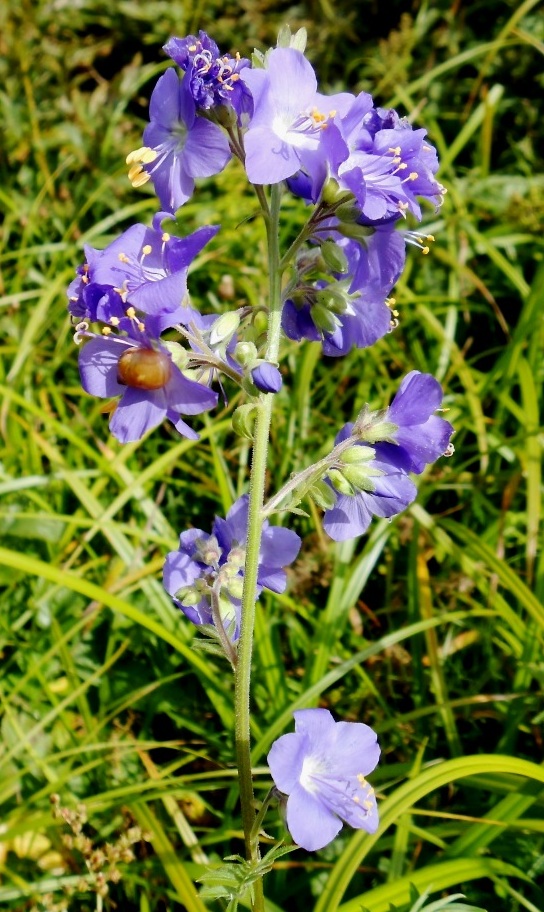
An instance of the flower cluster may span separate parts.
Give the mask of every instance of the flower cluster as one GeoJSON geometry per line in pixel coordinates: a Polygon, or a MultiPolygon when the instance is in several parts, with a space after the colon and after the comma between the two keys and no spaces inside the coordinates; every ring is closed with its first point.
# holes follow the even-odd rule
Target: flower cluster
{"type": "MultiPolygon", "coordinates": [[[[126,156],[132,186],[151,185],[159,202],[151,227],[135,223],[102,250],[85,246],[85,259],[68,289],[68,310],[75,327],[82,386],[93,396],[116,399],[109,429],[121,443],[137,440],[167,419],[182,436],[198,437],[182,416],[202,414],[217,405],[223,374],[250,399],[238,409],[233,427],[251,439],[257,412],[268,417],[256,426],[268,429],[270,398],[284,383],[278,359],[280,328],[290,340],[320,342],[324,355],[339,357],[374,344],[398,324],[392,290],[404,267],[408,243],[427,253],[430,237],[398,226],[422,220],[422,205],[438,207],[445,191],[435,177],[439,160],[423,129],[416,129],[394,111],[377,107],[368,92],[321,94],[313,67],[304,55],[305,36],[283,36],[277,47],[249,59],[222,53],[209,35],[202,33],[170,39],[163,49],[175,64],[162,73],[151,93],[148,122],[139,147],[126,156]],[[180,238],[180,209],[192,197],[197,180],[218,174],[236,157],[254,188],[269,227],[280,206],[269,203],[267,186],[276,185],[297,197],[309,214],[300,233],[280,262],[266,343],[257,309],[240,304],[224,313],[204,313],[194,307],[188,289],[189,269],[220,228],[208,225],[180,238]]],[[[452,426],[434,413],[442,404],[442,388],[432,376],[413,371],[405,377],[389,408],[377,413],[366,410],[339,431],[333,452],[301,473],[303,494],[309,493],[324,510],[323,529],[337,542],[365,533],[373,516],[392,517],[414,500],[417,490],[411,477],[449,450],[452,426]]],[[[163,582],[176,607],[192,622],[214,636],[234,668],[239,658],[236,643],[242,629],[241,605],[247,606],[245,583],[257,574],[255,598],[265,589],[281,594],[287,583],[285,568],[297,558],[301,543],[297,533],[262,520],[275,511],[270,503],[257,515],[252,506],[252,529],[249,535],[249,498],[245,494],[234,503],[225,518],[215,517],[211,533],[195,528],[181,532],[178,549],[166,555],[163,582]],[[260,549],[248,547],[262,524],[260,549]]],[[[327,709],[308,709],[295,712],[296,730],[277,739],[268,756],[272,776],[286,807],[287,826],[297,844],[311,851],[327,845],[345,823],[373,834],[379,824],[375,796],[365,777],[376,766],[380,753],[373,730],[360,723],[335,722],[327,709]]],[[[264,491],[266,459],[254,459],[253,470],[262,474],[252,490],[264,491]]],[[[297,477],[284,485],[288,493],[297,492],[297,477]]],[[[278,202],[279,187],[270,197],[278,202]]]]}
{"type": "Polygon", "coordinates": [[[346,451],[341,465],[329,473],[331,487],[335,490],[335,504],[325,511],[323,526],[328,535],[337,542],[350,539],[366,532],[373,516],[390,517],[402,512],[415,498],[417,490],[408,473],[420,474],[427,465],[448,452],[453,429],[450,423],[434,414],[442,403],[442,390],[438,381],[430,375],[412,371],[403,380],[389,408],[372,423],[364,413],[359,422],[347,423],[336,436],[336,444],[348,439],[353,440],[353,446],[346,451]],[[360,442],[361,436],[371,437],[379,441],[371,445],[360,442]]]}
{"type": "MultiPolygon", "coordinates": [[[[244,495],[233,504],[225,519],[216,516],[210,536],[200,529],[192,529],[182,533],[178,550],[169,553],[166,558],[163,575],[164,585],[176,604],[192,622],[198,625],[214,623],[213,598],[216,597],[223,624],[233,641],[237,641],[240,630],[240,604],[244,574],[248,518],[248,496],[244,495]]],[[[265,588],[280,593],[284,591],[287,580],[284,568],[293,562],[298,554],[301,543],[299,536],[293,531],[279,527],[272,527],[265,520],[261,542],[256,596],[265,588]]]]}

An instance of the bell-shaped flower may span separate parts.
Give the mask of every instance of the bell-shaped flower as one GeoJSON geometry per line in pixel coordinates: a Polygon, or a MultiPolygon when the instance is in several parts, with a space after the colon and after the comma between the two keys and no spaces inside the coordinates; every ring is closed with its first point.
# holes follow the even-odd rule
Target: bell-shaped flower
{"type": "Polygon", "coordinates": [[[286,823],[294,842],[309,851],[319,850],[331,842],[345,823],[354,828],[374,833],[378,827],[379,819],[374,791],[365,778],[377,765],[381,753],[375,732],[364,723],[336,721],[328,710],[316,708],[294,711],[295,732],[284,735],[274,742],[267,758],[272,777],[278,790],[286,796],[286,823]]]}

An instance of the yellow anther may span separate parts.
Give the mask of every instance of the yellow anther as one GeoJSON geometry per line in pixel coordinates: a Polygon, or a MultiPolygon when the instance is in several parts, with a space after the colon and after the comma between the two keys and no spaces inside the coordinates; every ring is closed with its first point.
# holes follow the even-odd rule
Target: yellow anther
{"type": "Polygon", "coordinates": [[[429,253],[430,249],[428,246],[426,246],[422,248],[422,253],[423,255],[427,255],[429,253]]]}
{"type": "Polygon", "coordinates": [[[118,254],[118,258],[120,262],[126,263],[130,263],[129,257],[124,253],[122,252],[118,254]]]}
{"type": "Polygon", "coordinates": [[[139,163],[134,163],[130,168],[128,173],[128,177],[131,182],[133,182],[143,170],[143,166],[139,163]]]}
{"type": "Polygon", "coordinates": [[[371,810],[373,806],[373,802],[369,800],[365,800],[363,803],[364,808],[367,810],[371,810]]]}
{"type": "Polygon", "coordinates": [[[169,233],[165,232],[162,235],[162,241],[165,243],[169,242],[169,241],[171,237],[169,233]]]}
{"type": "Polygon", "coordinates": [[[152,252],[152,248],[151,245],[147,244],[142,247],[142,254],[144,255],[148,255],[152,252]]]}
{"type": "Polygon", "coordinates": [[[189,46],[188,50],[192,52],[195,52],[197,49],[197,45],[191,45],[193,46],[189,46]]]}
{"type": "Polygon", "coordinates": [[[391,147],[387,150],[392,154],[397,156],[401,154],[401,148],[402,147],[399,146],[395,147],[391,147]]]}
{"type": "Polygon", "coordinates": [[[336,109],[332,109],[334,110],[329,111],[329,118],[331,118],[335,117],[337,112],[336,109]]]}
{"type": "Polygon", "coordinates": [[[393,307],[396,303],[396,299],[393,297],[389,297],[391,298],[386,299],[385,303],[390,307],[393,307]]]}
{"type": "Polygon", "coordinates": [[[407,168],[408,167],[407,163],[401,162],[399,160],[398,169],[396,170],[403,170],[407,168]]]}
{"type": "Polygon", "coordinates": [[[89,279],[88,276],[85,275],[81,277],[84,284],[88,284],[89,283],[89,279]]]}
{"type": "Polygon", "coordinates": [[[416,180],[419,176],[417,172],[413,171],[408,176],[411,181],[416,180]]]}
{"type": "Polygon", "coordinates": [[[147,147],[140,151],[143,151],[140,157],[140,161],[145,164],[149,164],[153,162],[157,158],[158,154],[154,149],[147,147]]]}
{"type": "Polygon", "coordinates": [[[126,160],[126,164],[129,165],[141,161],[141,156],[147,148],[145,147],[141,147],[132,151],[127,155],[126,160]]]}
{"type": "Polygon", "coordinates": [[[110,334],[111,334],[112,330],[111,327],[107,326],[104,326],[102,329],[102,334],[106,336],[110,334]]]}
{"type": "Polygon", "coordinates": [[[394,317],[398,317],[399,315],[399,311],[395,309],[391,311],[394,317]]]}
{"type": "Polygon", "coordinates": [[[234,73],[228,78],[230,78],[232,82],[240,81],[239,80],[241,75],[234,73]]]}
{"type": "Polygon", "coordinates": [[[115,327],[119,325],[120,321],[118,317],[117,317],[114,316],[110,318],[110,323],[115,327]]]}
{"type": "Polygon", "coordinates": [[[363,774],[358,774],[356,778],[363,787],[367,785],[367,782],[363,774]]]}
{"type": "Polygon", "coordinates": [[[145,324],[142,322],[138,322],[137,325],[137,327],[140,332],[144,332],[145,330],[145,324]]]}
{"type": "Polygon", "coordinates": [[[360,799],[359,796],[355,795],[353,798],[354,802],[359,803],[360,803],[360,799]]]}
{"type": "Polygon", "coordinates": [[[131,180],[132,186],[135,188],[142,186],[150,180],[150,175],[146,172],[141,172],[136,178],[131,180]]]}
{"type": "Polygon", "coordinates": [[[130,306],[129,306],[126,311],[126,315],[131,319],[132,319],[136,316],[136,312],[134,307],[130,306]]]}
{"type": "Polygon", "coordinates": [[[76,296],[71,296],[69,300],[72,302],[74,302],[78,301],[78,297],[76,296]]]}
{"type": "Polygon", "coordinates": [[[427,235],[425,239],[431,242],[433,242],[435,241],[435,237],[432,235],[427,235]]]}

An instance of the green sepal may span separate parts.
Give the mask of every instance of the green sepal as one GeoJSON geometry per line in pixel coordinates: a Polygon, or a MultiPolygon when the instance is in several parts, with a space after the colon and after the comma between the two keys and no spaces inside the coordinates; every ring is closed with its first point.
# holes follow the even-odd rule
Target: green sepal
{"type": "Polygon", "coordinates": [[[255,423],[257,412],[257,406],[252,403],[246,403],[236,408],[232,416],[232,426],[236,434],[249,440],[253,440],[255,423]]]}
{"type": "Polygon", "coordinates": [[[319,480],[310,487],[307,495],[315,502],[318,507],[325,511],[332,508],[336,502],[336,495],[329,485],[323,480],[319,480]]]}

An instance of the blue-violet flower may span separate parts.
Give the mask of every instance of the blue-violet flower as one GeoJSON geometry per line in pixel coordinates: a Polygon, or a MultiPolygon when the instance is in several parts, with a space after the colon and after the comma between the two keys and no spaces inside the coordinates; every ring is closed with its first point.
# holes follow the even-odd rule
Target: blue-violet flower
{"type": "Polygon", "coordinates": [[[309,851],[321,849],[334,839],[344,824],[373,833],[377,830],[379,820],[374,791],[365,778],[377,765],[380,753],[375,732],[367,724],[350,722],[336,722],[327,709],[305,709],[294,712],[295,732],[281,736],[272,746],[267,759],[274,782],[279,791],[288,796],[286,809],[287,825],[294,842],[309,851]]]}

